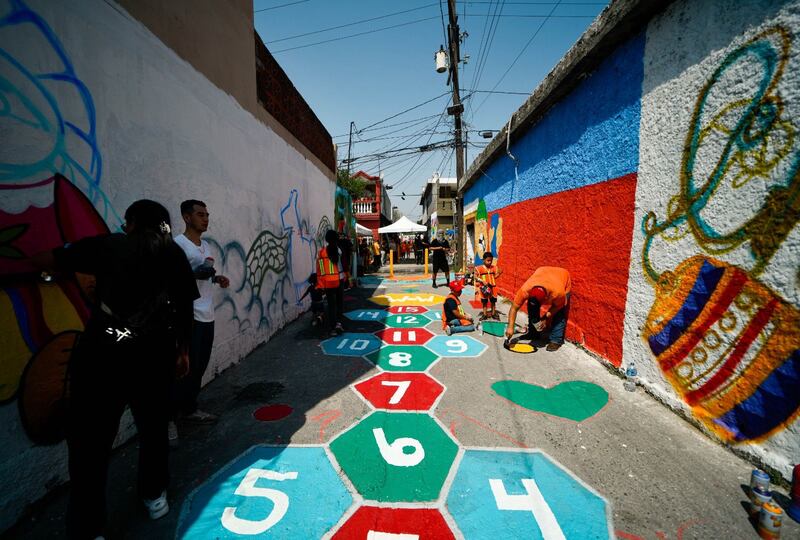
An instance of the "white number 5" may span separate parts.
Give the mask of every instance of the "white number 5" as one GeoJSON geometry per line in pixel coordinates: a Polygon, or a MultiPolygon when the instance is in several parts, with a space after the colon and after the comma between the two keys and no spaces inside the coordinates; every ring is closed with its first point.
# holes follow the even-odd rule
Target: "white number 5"
{"type": "Polygon", "coordinates": [[[281,473],[265,469],[252,468],[247,472],[234,493],[238,495],[250,497],[261,497],[269,499],[274,505],[269,515],[262,520],[253,520],[243,519],[236,516],[236,507],[226,507],[221,518],[222,525],[227,529],[237,534],[246,535],[254,535],[263,533],[279,522],[287,512],[289,504],[289,497],[284,493],[274,489],[262,487],[256,487],[256,482],[261,478],[277,481],[292,480],[297,479],[298,473],[294,472],[281,473]]]}

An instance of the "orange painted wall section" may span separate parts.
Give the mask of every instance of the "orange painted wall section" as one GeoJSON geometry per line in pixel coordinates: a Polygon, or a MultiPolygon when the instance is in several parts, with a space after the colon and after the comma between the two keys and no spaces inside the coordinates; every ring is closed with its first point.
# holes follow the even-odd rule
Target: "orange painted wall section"
{"type": "Polygon", "coordinates": [[[498,283],[501,294],[510,298],[538,266],[560,266],[569,269],[573,284],[572,302],[567,337],[610,360],[616,366],[621,365],[623,328],[627,291],[637,174],[630,174],[609,181],[512,204],[498,211],[502,220],[502,237],[498,262],[503,272],[498,283]]]}

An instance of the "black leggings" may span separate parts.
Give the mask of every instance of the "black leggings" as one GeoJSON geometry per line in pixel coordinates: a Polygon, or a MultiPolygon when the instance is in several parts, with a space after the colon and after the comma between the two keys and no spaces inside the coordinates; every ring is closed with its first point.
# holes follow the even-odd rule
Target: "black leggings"
{"type": "Polygon", "coordinates": [[[167,424],[169,413],[169,392],[175,369],[176,348],[174,339],[167,335],[118,341],[91,323],[78,342],[70,360],[70,397],[67,439],[69,453],[70,497],[67,515],[67,527],[70,538],[94,538],[103,533],[106,519],[106,488],[110,453],[125,406],[129,405],[135,421],[139,438],[138,491],[141,498],[156,499],[166,488],[169,480],[167,424]]]}
{"type": "Polygon", "coordinates": [[[341,284],[335,288],[324,289],[327,301],[327,312],[329,323],[331,329],[335,328],[336,324],[342,321],[341,320],[343,315],[343,287],[341,284]]]}

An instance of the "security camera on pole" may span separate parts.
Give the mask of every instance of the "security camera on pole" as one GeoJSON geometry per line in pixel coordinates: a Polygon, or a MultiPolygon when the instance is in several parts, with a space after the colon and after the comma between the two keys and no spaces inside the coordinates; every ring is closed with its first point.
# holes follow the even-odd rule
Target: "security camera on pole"
{"type": "MultiPolygon", "coordinates": [[[[461,37],[458,25],[458,19],[456,12],[455,0],[448,0],[448,12],[449,16],[448,35],[449,63],[442,47],[435,53],[436,71],[442,73],[449,68],[448,85],[452,82],[453,104],[447,110],[448,114],[454,116],[454,130],[456,165],[457,186],[462,183],[465,170],[464,147],[462,139],[462,125],[461,114],[465,111],[460,99],[458,76],[458,65],[460,61],[459,45],[461,37]]],[[[454,224],[457,236],[456,248],[456,268],[464,266],[464,254],[463,247],[464,243],[462,222],[463,218],[463,200],[461,194],[457,192],[456,201],[456,208],[454,224]]]]}

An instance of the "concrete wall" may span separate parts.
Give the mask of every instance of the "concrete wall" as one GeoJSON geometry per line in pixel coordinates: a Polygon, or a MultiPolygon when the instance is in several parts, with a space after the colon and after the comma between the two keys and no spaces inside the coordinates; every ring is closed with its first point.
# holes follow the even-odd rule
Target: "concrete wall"
{"type": "Polygon", "coordinates": [[[574,302],[567,336],[618,366],[633,360],[648,390],[725,444],[789,478],[791,465],[800,453],[800,238],[800,145],[798,141],[800,70],[800,2],[700,1],[682,0],[643,22],[583,77],[572,90],[511,145],[519,164],[502,155],[480,165],[484,173],[465,191],[465,206],[477,204],[475,242],[477,261],[485,248],[499,253],[499,265],[506,270],[499,287],[510,295],[539,264],[568,267],[574,278],[574,302]]]}
{"type": "MultiPolygon", "coordinates": [[[[43,284],[22,261],[23,256],[91,234],[119,229],[125,208],[138,197],[154,198],[169,207],[176,230],[181,231],[178,205],[184,198],[199,198],[208,202],[212,223],[208,235],[219,271],[232,279],[231,287],[215,296],[217,323],[215,347],[206,380],[233,364],[305,309],[298,301],[322,235],[334,220],[332,172],[297,149],[297,140],[290,141],[244,109],[239,101],[212,83],[118,5],[101,0],[84,0],[67,3],[34,0],[0,2],[0,137],[0,329],[0,442],[0,530],[7,528],[29,504],[66,479],[65,445],[36,445],[56,441],[60,427],[43,395],[58,396],[65,358],[86,317],[79,284],[66,278],[43,284]]],[[[120,439],[131,434],[129,419],[124,419],[120,439]]],[[[252,49],[243,61],[254,70],[252,49]]]]}

